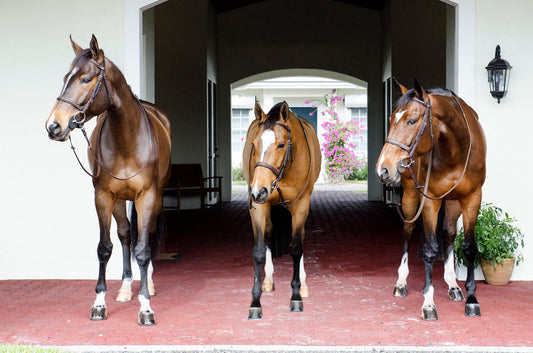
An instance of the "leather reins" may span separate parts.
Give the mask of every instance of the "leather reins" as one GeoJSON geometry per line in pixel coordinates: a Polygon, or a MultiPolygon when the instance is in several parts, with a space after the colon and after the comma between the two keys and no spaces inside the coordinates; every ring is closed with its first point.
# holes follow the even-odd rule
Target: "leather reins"
{"type": "MultiPolygon", "coordinates": [[[[462,173],[458,180],[448,191],[437,197],[432,197],[427,194],[431,171],[433,163],[434,137],[432,124],[431,103],[430,98],[427,103],[417,98],[413,98],[412,100],[426,107],[422,123],[412,144],[408,146],[400,142],[387,138],[385,142],[396,146],[406,151],[409,154],[398,162],[398,172],[403,173],[407,168],[415,185],[414,189],[417,189],[423,197],[417,212],[413,218],[408,221],[400,211],[401,202],[394,201],[397,211],[404,223],[412,223],[416,221],[422,212],[423,206],[426,199],[437,200],[443,199],[455,189],[462,180],[466,171],[469,161],[471,153],[472,141],[472,137],[471,130],[462,106],[452,91],[452,97],[458,105],[463,116],[469,135],[469,145],[467,155],[462,173]],[[428,122],[430,126],[431,147],[425,182],[424,186],[419,185],[412,167],[414,160],[413,156],[425,130],[428,122]]],[[[395,199],[395,187],[393,186],[393,193],[395,199]]]]}
{"type": "MultiPolygon", "coordinates": [[[[281,200],[277,205],[283,205],[288,208],[292,207],[299,199],[303,193],[309,181],[311,169],[311,162],[312,156],[306,131],[299,116],[297,117],[305,137],[308,148],[309,156],[309,166],[305,184],[297,196],[292,202],[284,199],[280,186],[281,179],[289,161],[290,160],[292,166],[293,158],[293,150],[291,130],[287,125],[277,122],[274,124],[281,126],[287,130],[288,134],[288,138],[287,147],[282,164],[278,170],[275,167],[268,163],[260,161],[254,164],[254,172],[257,167],[263,167],[268,169],[277,177],[272,183],[270,189],[270,194],[275,189],[277,190],[281,200]],[[290,206],[286,204],[291,203],[290,206]]],[[[251,201],[250,197],[250,208],[252,208],[251,201]]]]}
{"type": "Polygon", "coordinates": [[[118,177],[114,175],[102,165],[102,158],[100,144],[103,127],[108,116],[107,111],[102,122],[97,137],[97,151],[94,152],[84,127],[86,120],[86,113],[96,98],[103,83],[105,87],[109,106],[111,105],[111,101],[110,92],[105,71],[105,59],[104,57],[101,67],[94,59],[89,59],[100,71],[97,82],[90,98],[84,106],[82,106],[71,100],[66,98],[62,95],[57,98],[57,100],[65,102],[78,109],[77,113],[69,118],[68,127],[71,131],[77,128],[81,130],[95,161],[97,164],[97,171],[94,175],[83,165],[77,153],[69,134],[69,141],[73,152],[79,164],[85,173],[94,178],[100,176],[100,170],[102,170],[114,179],[124,181],[129,180],[138,175],[148,164],[151,159],[153,151],[151,125],[146,110],[136,95],[129,90],[138,103],[143,111],[147,126],[149,137],[149,156],[141,168],[131,175],[124,178],[118,177]]]}

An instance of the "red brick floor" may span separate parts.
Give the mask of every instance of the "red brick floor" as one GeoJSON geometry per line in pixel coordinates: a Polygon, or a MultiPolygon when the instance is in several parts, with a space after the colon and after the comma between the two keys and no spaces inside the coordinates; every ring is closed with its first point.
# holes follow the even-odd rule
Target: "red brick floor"
{"type": "Polygon", "coordinates": [[[178,262],[156,261],[154,278],[158,294],[152,298],[152,307],[156,313],[157,327],[139,327],[136,320],[139,302],[117,303],[112,300],[120,285],[120,281],[108,281],[108,320],[96,323],[87,319],[94,298],[95,281],[48,280],[34,281],[0,281],[0,342],[9,343],[53,345],[274,345],[367,346],[498,346],[533,347],[533,282],[515,282],[503,287],[491,286],[479,281],[477,292],[483,315],[477,319],[464,317],[464,303],[449,302],[441,264],[436,264],[434,273],[435,299],[440,319],[435,322],[425,322],[418,318],[422,302],[423,264],[416,256],[416,246],[412,247],[408,298],[394,298],[392,294],[401,253],[400,223],[395,211],[378,203],[365,201],[366,196],[352,192],[333,192],[317,191],[313,194],[304,248],[310,295],[304,302],[304,313],[289,313],[291,262],[289,255],[275,260],[276,292],[262,294],[263,320],[247,320],[253,280],[252,249],[252,233],[244,195],[236,195],[236,201],[224,204],[222,208],[166,214],[170,232],[164,248],[184,255],[178,262]]]}

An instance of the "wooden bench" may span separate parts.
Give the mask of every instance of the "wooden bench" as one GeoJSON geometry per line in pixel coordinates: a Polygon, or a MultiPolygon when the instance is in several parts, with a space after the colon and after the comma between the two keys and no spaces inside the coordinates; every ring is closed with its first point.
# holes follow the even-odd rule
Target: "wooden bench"
{"type": "Polygon", "coordinates": [[[201,207],[205,208],[205,199],[208,193],[214,192],[217,193],[217,206],[221,205],[221,176],[207,177],[203,177],[202,169],[200,164],[171,164],[171,176],[164,190],[164,195],[171,195],[175,194],[177,197],[177,208],[178,213],[181,209],[181,196],[191,194],[201,194],[201,207]]]}

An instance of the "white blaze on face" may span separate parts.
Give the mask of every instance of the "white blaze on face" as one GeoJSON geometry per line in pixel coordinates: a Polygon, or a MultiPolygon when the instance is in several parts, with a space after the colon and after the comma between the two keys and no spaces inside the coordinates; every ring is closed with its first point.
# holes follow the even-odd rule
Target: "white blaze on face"
{"type": "Polygon", "coordinates": [[[261,157],[260,162],[261,160],[262,162],[265,157],[266,152],[271,145],[275,142],[275,134],[273,130],[269,129],[265,130],[261,136],[261,147],[262,145],[261,152],[261,157]]]}
{"type": "Polygon", "coordinates": [[[69,77],[65,80],[65,83],[61,92],[60,96],[62,96],[66,88],[69,85],[70,81],[75,74],[76,74],[79,69],[76,66],[70,73],[69,77]]]}
{"type": "MultiPolygon", "coordinates": [[[[261,136],[261,144],[260,161],[263,161],[265,157],[266,152],[273,143],[274,145],[275,139],[275,134],[273,130],[269,129],[263,132],[261,136]]],[[[256,196],[259,192],[259,189],[257,185],[257,180],[256,182],[253,186],[252,191],[256,196]]]]}
{"type": "Polygon", "coordinates": [[[402,110],[404,111],[397,112],[395,115],[395,123],[398,123],[399,119],[400,121],[401,119],[406,112],[406,110],[402,110]]]}

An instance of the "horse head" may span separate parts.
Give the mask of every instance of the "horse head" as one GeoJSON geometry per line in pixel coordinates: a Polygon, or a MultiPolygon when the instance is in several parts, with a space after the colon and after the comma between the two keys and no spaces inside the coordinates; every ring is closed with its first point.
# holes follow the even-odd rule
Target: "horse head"
{"type": "Polygon", "coordinates": [[[389,119],[389,133],[381,152],[380,156],[376,165],[376,173],[379,180],[385,184],[393,184],[400,181],[401,174],[405,172],[407,168],[414,164],[415,159],[431,151],[438,131],[433,125],[437,121],[432,121],[430,95],[415,81],[413,89],[408,89],[400,84],[395,79],[393,81],[401,97],[397,102],[395,109],[389,119]]]}
{"type": "Polygon", "coordinates": [[[70,71],[64,77],[64,83],[60,94],[45,124],[50,139],[64,141],[69,137],[70,131],[78,127],[82,127],[85,122],[107,110],[111,104],[111,98],[105,70],[106,61],[103,51],[99,47],[96,37],[93,34],[90,44],[90,48],[83,49],[70,38],[72,47],[76,55],[71,65],[70,71]]]}
{"type": "Polygon", "coordinates": [[[286,167],[291,157],[292,151],[291,131],[288,124],[290,112],[287,102],[282,102],[275,105],[268,114],[264,113],[259,103],[256,103],[254,111],[257,120],[260,126],[257,133],[253,139],[250,166],[252,168],[252,179],[250,183],[250,195],[253,201],[261,204],[267,202],[273,197],[272,193],[281,180],[286,167]]]}

